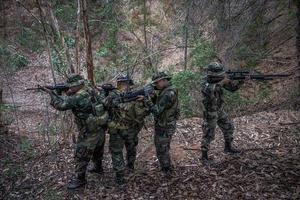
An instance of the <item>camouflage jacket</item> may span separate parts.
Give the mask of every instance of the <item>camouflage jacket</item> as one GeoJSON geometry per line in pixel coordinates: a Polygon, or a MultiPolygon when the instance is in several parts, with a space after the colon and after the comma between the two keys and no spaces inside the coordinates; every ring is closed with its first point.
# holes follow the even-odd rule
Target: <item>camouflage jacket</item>
{"type": "Polygon", "coordinates": [[[202,84],[202,88],[201,90],[203,98],[202,102],[204,106],[205,111],[212,112],[218,111],[219,110],[223,108],[224,100],[224,93],[223,89],[233,92],[239,89],[241,84],[243,84],[243,81],[230,81],[229,84],[223,85],[221,85],[217,83],[210,83],[206,81],[206,78],[202,84]]]}
{"type": "Polygon", "coordinates": [[[156,127],[166,128],[171,127],[175,127],[176,125],[176,120],[177,120],[179,116],[178,95],[178,91],[171,86],[173,85],[169,85],[169,86],[163,89],[164,90],[159,90],[155,98],[154,99],[154,103],[155,103],[151,108],[151,112],[153,113],[156,127]]]}
{"type": "MultiPolygon", "coordinates": [[[[133,126],[139,126],[143,124],[144,123],[144,119],[150,112],[148,108],[144,105],[144,102],[140,101],[134,101],[125,103],[121,103],[117,101],[112,101],[113,107],[111,110],[112,114],[112,122],[110,125],[110,127],[114,126],[114,128],[121,129],[126,129],[133,126]]],[[[114,90],[110,93],[109,97],[110,96],[109,98],[116,99],[122,94],[122,92],[118,90],[114,90]]]]}
{"type": "Polygon", "coordinates": [[[104,125],[107,121],[108,115],[104,108],[104,107],[101,101],[103,99],[97,94],[92,94],[91,92],[92,88],[86,86],[73,95],[69,96],[63,96],[51,94],[51,104],[56,110],[62,111],[71,110],[75,117],[75,123],[86,124],[88,125],[91,124],[95,126],[100,125],[104,125]]]}

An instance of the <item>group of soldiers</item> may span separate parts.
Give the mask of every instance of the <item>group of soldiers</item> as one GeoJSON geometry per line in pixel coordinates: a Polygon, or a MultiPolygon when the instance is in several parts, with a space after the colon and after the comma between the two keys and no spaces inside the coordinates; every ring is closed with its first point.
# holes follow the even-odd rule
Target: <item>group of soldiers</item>
{"type": "MultiPolygon", "coordinates": [[[[127,93],[133,88],[134,83],[132,79],[125,75],[120,75],[116,81],[116,88],[109,92],[95,88],[79,74],[73,74],[68,77],[66,84],[69,89],[63,95],[51,90],[46,89],[44,90],[50,94],[52,107],[60,111],[71,110],[75,117],[75,122],[78,129],[78,136],[76,141],[75,160],[75,175],[68,184],[68,189],[75,189],[86,185],[86,172],[97,173],[103,173],[102,163],[104,150],[105,138],[106,133],[109,133],[109,146],[116,183],[121,185],[125,183],[125,172],[133,173],[134,172],[138,141],[138,135],[144,125],[144,120],[147,115],[152,114],[154,118],[154,141],[157,157],[160,164],[161,170],[167,177],[171,177],[173,168],[170,156],[170,143],[176,129],[176,122],[179,116],[179,112],[178,91],[171,85],[171,77],[162,71],[152,76],[152,84],[155,90],[151,95],[139,96],[134,101],[126,102],[119,101],[122,94],[127,93]],[[126,152],[126,162],[123,156],[123,150],[125,146],[126,152]]],[[[224,135],[226,153],[237,153],[240,151],[232,147],[233,133],[234,127],[223,107],[224,100],[223,95],[223,88],[227,90],[234,91],[238,89],[242,82],[230,81],[225,75],[224,67],[218,63],[210,63],[207,68],[207,74],[217,74],[225,77],[217,81],[213,81],[206,77],[203,83],[202,88],[204,111],[203,137],[201,146],[202,154],[202,162],[206,165],[212,161],[208,158],[209,145],[214,138],[216,125],[219,125],[224,135]]]]}

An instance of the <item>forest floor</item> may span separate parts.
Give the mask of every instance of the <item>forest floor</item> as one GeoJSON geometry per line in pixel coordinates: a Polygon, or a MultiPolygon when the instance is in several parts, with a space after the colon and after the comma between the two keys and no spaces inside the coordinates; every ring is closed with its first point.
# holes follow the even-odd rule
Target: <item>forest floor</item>
{"type": "MultiPolygon", "coordinates": [[[[177,130],[172,140],[171,151],[172,159],[175,167],[174,176],[170,179],[166,179],[160,171],[153,142],[153,129],[151,125],[141,131],[139,138],[138,152],[135,173],[127,174],[128,183],[124,187],[119,187],[114,184],[114,179],[110,156],[107,144],[105,148],[104,169],[104,175],[88,174],[87,178],[88,182],[85,188],[74,191],[67,190],[66,185],[74,170],[73,158],[74,146],[70,139],[63,140],[61,135],[50,135],[61,130],[55,129],[47,133],[51,136],[42,135],[42,128],[46,127],[51,128],[53,123],[62,121],[57,112],[47,106],[48,98],[41,93],[35,92],[25,92],[24,88],[31,87],[36,83],[37,76],[46,80],[50,79],[33,68],[23,72],[19,72],[16,76],[9,79],[11,87],[4,95],[5,102],[16,104],[16,110],[12,114],[13,122],[8,133],[0,133],[0,169],[1,173],[0,186],[0,199],[125,199],[264,199],[300,199],[300,111],[285,109],[260,112],[235,118],[234,123],[236,128],[234,144],[244,152],[235,156],[223,154],[223,140],[221,132],[217,128],[216,137],[211,146],[210,156],[214,158],[215,162],[212,166],[203,166],[200,161],[200,143],[202,135],[201,125],[203,120],[199,118],[182,119],[178,121],[177,130]]],[[[66,119],[71,115],[65,114],[62,119],[66,119]]],[[[73,132],[74,126],[66,127],[73,132]]],[[[43,74],[50,74],[46,69],[43,74]]]]}
{"type": "Polygon", "coordinates": [[[299,117],[299,112],[288,110],[257,113],[253,115],[235,118],[234,122],[236,126],[235,139],[235,145],[243,150],[242,154],[235,156],[223,154],[223,140],[219,129],[211,148],[210,156],[214,157],[216,163],[208,167],[202,166],[199,160],[200,156],[199,146],[202,133],[201,128],[201,119],[197,118],[179,120],[177,131],[172,142],[172,157],[175,167],[174,176],[170,180],[166,179],[160,171],[153,143],[153,128],[141,131],[135,173],[127,175],[128,183],[122,187],[116,186],[113,181],[113,173],[109,153],[106,145],[104,164],[105,173],[102,175],[88,174],[88,183],[84,189],[73,191],[67,191],[66,185],[73,172],[73,145],[59,143],[49,146],[34,138],[17,135],[13,133],[0,134],[0,152],[1,162],[0,167],[2,174],[0,184],[0,199],[300,199],[300,129],[299,124],[294,124],[299,117]],[[29,146],[25,141],[30,141],[29,146]]]}

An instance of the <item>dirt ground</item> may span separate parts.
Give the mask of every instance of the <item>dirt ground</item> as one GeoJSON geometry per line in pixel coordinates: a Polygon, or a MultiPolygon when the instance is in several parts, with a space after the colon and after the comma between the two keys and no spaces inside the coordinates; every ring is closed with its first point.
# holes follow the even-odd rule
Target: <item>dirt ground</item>
{"type": "Polygon", "coordinates": [[[153,143],[153,131],[151,127],[141,132],[135,173],[127,175],[128,183],[122,187],[116,186],[113,181],[113,175],[109,152],[107,146],[104,161],[105,174],[101,175],[88,174],[88,184],[84,189],[73,191],[68,191],[65,186],[72,174],[73,168],[73,148],[71,144],[56,143],[50,146],[33,137],[8,133],[0,135],[1,146],[0,150],[1,160],[0,168],[2,173],[0,185],[1,199],[300,199],[300,129],[299,124],[294,124],[299,117],[299,112],[287,110],[273,112],[264,112],[233,119],[236,126],[235,145],[242,149],[243,153],[236,156],[227,155],[223,153],[223,139],[219,129],[216,134],[216,138],[211,147],[210,156],[215,159],[215,164],[205,168],[199,161],[200,156],[199,145],[202,134],[201,127],[201,119],[197,118],[179,120],[178,127],[172,143],[172,157],[175,168],[174,177],[168,181],[160,171],[153,143]],[[23,141],[30,141],[31,146],[26,149],[23,141]]]}

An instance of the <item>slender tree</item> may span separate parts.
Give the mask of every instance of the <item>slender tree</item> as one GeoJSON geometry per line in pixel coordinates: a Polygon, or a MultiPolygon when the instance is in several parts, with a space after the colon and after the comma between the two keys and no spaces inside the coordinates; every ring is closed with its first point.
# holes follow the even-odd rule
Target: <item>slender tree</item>
{"type": "Polygon", "coordinates": [[[49,61],[51,71],[53,80],[56,85],[56,80],[54,70],[52,58],[51,51],[50,43],[47,36],[48,35],[47,33],[46,24],[46,20],[42,10],[40,0],[36,0],[36,4],[37,4],[39,10],[39,14],[41,19],[40,20],[43,28],[44,34],[45,35],[43,35],[47,45],[47,53],[49,61]]]}
{"type": "Polygon", "coordinates": [[[92,49],[90,33],[88,22],[87,4],[86,0],[81,0],[82,13],[84,29],[84,33],[86,45],[86,58],[87,70],[88,78],[91,82],[94,86],[95,85],[94,74],[94,69],[92,53],[92,49]]]}
{"type": "Polygon", "coordinates": [[[80,52],[79,46],[80,42],[80,27],[81,11],[81,5],[80,0],[76,0],[77,2],[77,14],[76,27],[75,46],[75,57],[76,69],[76,73],[79,73],[80,71],[79,54],[80,52]]]}
{"type": "Polygon", "coordinates": [[[298,67],[298,76],[299,74],[298,80],[299,78],[298,83],[299,85],[298,86],[300,89],[300,2],[299,0],[295,0],[295,1],[297,8],[297,29],[296,27],[297,35],[296,41],[297,51],[297,57],[298,63],[297,61],[298,67]]]}
{"type": "Polygon", "coordinates": [[[49,0],[48,5],[48,9],[50,13],[50,15],[52,22],[52,26],[54,29],[59,39],[64,50],[66,59],[69,69],[70,72],[73,73],[75,72],[75,70],[71,60],[71,56],[68,48],[65,42],[64,35],[60,28],[58,21],[54,14],[51,3],[49,0]]]}

